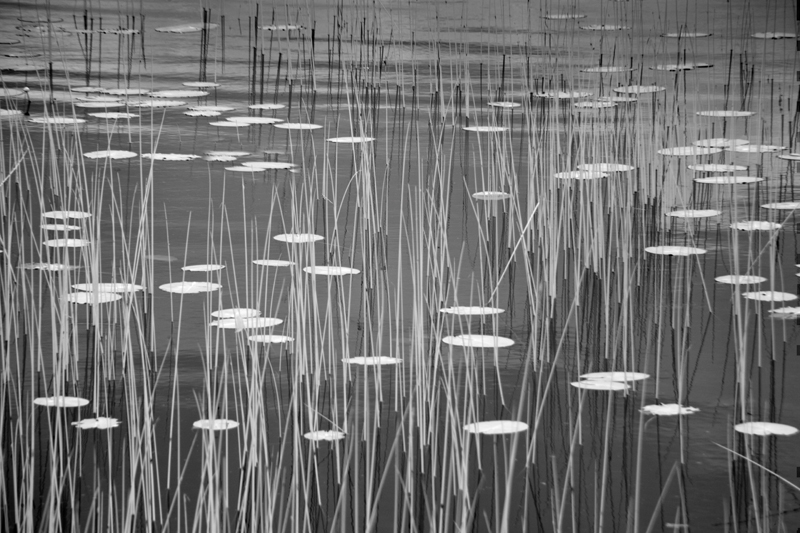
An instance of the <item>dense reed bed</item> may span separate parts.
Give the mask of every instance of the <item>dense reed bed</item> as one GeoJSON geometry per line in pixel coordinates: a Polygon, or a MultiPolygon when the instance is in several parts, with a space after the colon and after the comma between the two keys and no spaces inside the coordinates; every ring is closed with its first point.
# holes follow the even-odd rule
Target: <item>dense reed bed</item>
{"type": "Polygon", "coordinates": [[[3,531],[656,531],[697,528],[731,531],[785,531],[797,521],[797,386],[796,228],[794,48],[783,39],[750,36],[782,31],[795,12],[781,3],[602,3],[596,5],[480,3],[399,8],[340,3],[317,8],[193,5],[182,22],[160,5],[92,6],[77,14],[46,4],[36,14],[20,5],[15,31],[0,34],[15,63],[0,63],[4,96],[0,116],[2,357],[0,361],[0,493],[3,531]]]}

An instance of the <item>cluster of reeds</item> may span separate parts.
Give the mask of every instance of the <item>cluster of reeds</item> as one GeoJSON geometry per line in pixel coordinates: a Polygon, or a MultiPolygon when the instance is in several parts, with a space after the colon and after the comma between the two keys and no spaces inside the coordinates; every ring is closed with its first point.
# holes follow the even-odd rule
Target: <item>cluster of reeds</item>
{"type": "MultiPolygon", "coordinates": [[[[142,116],[84,124],[84,110],[46,97],[58,82],[44,76],[29,120],[16,110],[24,100],[6,97],[0,130],[1,312],[0,414],[2,529],[6,531],[515,531],[646,531],[690,527],[693,516],[714,514],[728,531],[785,530],[796,454],[741,423],[783,422],[794,349],[796,309],[780,312],[779,294],[793,290],[793,160],[780,160],[767,150],[748,155],[751,182],[711,184],[686,165],[730,164],[731,151],[678,150],[703,139],[747,137],[753,144],[794,146],[794,122],[775,103],[796,93],[792,76],[774,70],[769,84],[755,80],[748,47],[718,69],[726,75],[704,79],[677,66],[657,76],[622,38],[599,44],[599,67],[610,54],[617,70],[586,73],[586,61],[572,56],[579,30],[573,10],[543,20],[544,42],[508,43],[503,35],[486,36],[486,52],[473,56],[468,42],[449,42],[435,32],[409,41],[386,33],[377,10],[340,6],[326,39],[317,24],[273,14],[266,28],[258,10],[248,24],[243,72],[224,48],[238,33],[220,15],[221,33],[214,34],[211,10],[202,10],[199,81],[206,84],[213,56],[229,62],[213,97],[226,103],[225,80],[246,87],[249,116],[323,126],[316,130],[255,125],[245,134],[210,131],[203,121],[158,108],[135,111],[142,116]],[[184,146],[168,132],[175,120],[199,149],[277,147],[286,168],[249,170],[213,161],[167,162],[146,156],[184,146]],[[201,213],[184,208],[164,177],[185,174],[181,187],[209,191],[201,213]],[[728,486],[712,514],[693,502],[693,492],[728,486]],[[714,279],[721,274],[767,277],[763,298],[741,280],[725,286],[714,279]],[[765,231],[740,231],[730,226],[745,220],[774,224],[765,231]],[[703,436],[691,432],[694,398],[700,398],[703,436]],[[131,158],[85,157],[104,149],[134,150],[131,158]],[[756,112],[753,117],[697,115],[710,110],[756,112]]],[[[79,36],[87,86],[105,79],[90,46],[93,23],[85,13],[79,36]]],[[[132,73],[138,48],[121,37],[117,83],[149,87],[132,73]]],[[[652,53],[677,56],[679,66],[704,59],[683,37],[652,53]]],[[[614,8],[620,24],[641,23],[641,10],[614,8]]],[[[144,30],[143,13],[124,26],[144,30]]],[[[10,96],[19,79],[3,81],[10,96]]]]}

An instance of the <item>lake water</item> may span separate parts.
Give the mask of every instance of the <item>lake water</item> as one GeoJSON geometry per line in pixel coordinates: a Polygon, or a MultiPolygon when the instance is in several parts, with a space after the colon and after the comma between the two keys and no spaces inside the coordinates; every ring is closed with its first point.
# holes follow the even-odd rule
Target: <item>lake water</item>
{"type": "Polygon", "coordinates": [[[800,426],[796,313],[770,312],[797,302],[760,302],[741,295],[755,290],[798,294],[796,210],[762,208],[764,204],[797,201],[793,161],[776,157],[795,152],[797,65],[794,38],[753,38],[759,32],[793,32],[797,13],[790,2],[483,2],[333,3],[278,5],[147,1],[0,5],[0,73],[8,94],[1,107],[26,112],[29,87],[29,116],[2,117],[3,271],[2,455],[6,473],[0,492],[10,510],[3,529],[65,531],[144,529],[190,531],[539,531],[789,530],[800,526],[797,501],[798,436],[751,437],[733,431],[735,423],[760,421],[800,426]],[[151,91],[196,90],[184,82],[219,83],[204,96],[141,97],[146,102],[180,101],[171,107],[138,108],[134,94],[107,109],[80,104],[124,88],[151,91]],[[64,300],[74,283],[131,282],[145,287],[109,304],[79,305],[64,300]],[[665,156],[658,151],[722,138],[776,149],[665,156]],[[216,309],[251,308],[282,322],[259,328],[239,317],[228,331],[209,324],[216,309]],[[645,372],[642,382],[599,381],[627,391],[577,389],[582,374],[599,371],[645,372]],[[525,422],[525,431],[498,436],[472,435],[464,427],[492,420],[525,422]],[[59,394],[89,399],[80,409],[33,406],[33,399],[59,394]],[[219,283],[219,290],[180,295],[158,287],[179,281],[219,283]],[[238,116],[319,125],[318,129],[283,129],[270,124],[229,125],[238,116]],[[699,409],[683,416],[654,416],[641,409],[663,402],[699,409]],[[71,423],[96,417],[118,418],[119,428],[79,430],[71,423]],[[488,335],[490,347],[462,347],[448,342],[462,333],[488,335]],[[466,316],[439,311],[452,306],[498,307],[502,313],[466,316]],[[699,247],[701,255],[676,256],[649,253],[654,246],[699,247]],[[736,231],[730,226],[747,220],[782,224],[771,231],[736,231]],[[264,161],[292,163],[290,168],[242,173],[240,166],[264,161]],[[240,425],[224,431],[197,429],[194,421],[230,419],[240,425]],[[693,181],[713,176],[750,176],[753,184],[711,184],[693,181]],[[765,277],[763,283],[737,286],[714,281],[721,275],[765,277]],[[316,243],[288,244],[273,237],[297,233],[321,235],[316,243]],[[45,245],[58,235],[88,240],[80,249],[45,245]],[[713,163],[744,166],[732,172],[701,172],[688,166],[713,163]],[[303,435],[315,430],[342,432],[342,440],[314,442],[303,435]],[[354,268],[355,274],[321,276],[306,271],[321,266],[354,268]],[[629,164],[598,178],[578,165],[629,164]],[[218,117],[185,115],[195,105],[224,106],[218,117]],[[344,358],[391,357],[378,368],[343,362],[344,358]],[[611,101],[631,85],[648,87],[631,102],[611,101]],[[131,150],[132,158],[84,157],[99,150],[131,150]],[[40,123],[53,114],[86,120],[69,126],[40,123]],[[88,211],[92,217],[44,218],[52,210],[88,211]],[[188,161],[148,160],[150,152],[198,157],[188,161]],[[56,272],[29,267],[36,263],[67,264],[75,269],[56,272]],[[253,334],[288,335],[292,342],[260,342],[253,334]],[[750,112],[739,118],[701,115],[707,111],[750,112]],[[134,113],[129,119],[91,116],[103,111],[134,113]],[[79,226],[69,233],[45,227],[55,221],[79,226]],[[182,266],[220,264],[221,270],[183,271],[182,266]],[[499,201],[472,196],[486,191],[505,193],[499,201]],[[242,152],[216,162],[209,151],[242,152]],[[292,261],[289,265],[254,265],[254,260],[292,261]]]}

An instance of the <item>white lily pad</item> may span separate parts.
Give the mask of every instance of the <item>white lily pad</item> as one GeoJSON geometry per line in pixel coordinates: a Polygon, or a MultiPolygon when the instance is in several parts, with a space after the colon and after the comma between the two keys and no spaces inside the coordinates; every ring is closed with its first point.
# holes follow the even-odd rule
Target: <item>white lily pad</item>
{"type": "Polygon", "coordinates": [[[335,441],[340,440],[345,438],[346,434],[340,431],[334,430],[318,430],[316,431],[308,432],[303,435],[307,440],[314,441],[335,441]]]}
{"type": "Polygon", "coordinates": [[[66,224],[42,224],[41,227],[43,230],[50,231],[76,231],[81,229],[81,226],[66,224]]]}
{"type": "Polygon", "coordinates": [[[608,380],[582,380],[575,382],[571,382],[572,386],[580,389],[604,391],[615,391],[626,390],[630,388],[630,386],[623,382],[608,380]]]}
{"type": "Polygon", "coordinates": [[[88,115],[95,118],[105,119],[109,120],[126,119],[136,118],[141,115],[125,112],[98,112],[96,113],[89,113],[88,115]]]}
{"type": "Polygon", "coordinates": [[[795,33],[787,32],[758,32],[751,35],[751,37],[759,39],[777,40],[782,39],[796,39],[797,35],[795,33]]]}
{"type": "Polygon", "coordinates": [[[283,122],[281,123],[274,124],[274,127],[281,129],[292,130],[313,130],[320,129],[324,126],[310,123],[293,123],[283,122]]]}
{"type": "Polygon", "coordinates": [[[127,151],[123,150],[99,150],[101,151],[88,152],[84,153],[84,157],[91,159],[127,159],[135,157],[139,155],[134,152],[127,151]]]}
{"type": "Polygon", "coordinates": [[[694,143],[696,146],[718,148],[728,148],[736,146],[748,145],[750,141],[743,139],[713,138],[699,140],[694,143]]]}
{"type": "Polygon", "coordinates": [[[118,293],[106,292],[94,292],[80,291],[66,294],[63,299],[72,303],[84,305],[94,305],[114,302],[123,298],[118,293]]]}
{"type": "Polygon", "coordinates": [[[118,427],[120,424],[119,420],[115,418],[101,417],[84,419],[72,423],[72,425],[80,429],[109,429],[118,427]]]}
{"type": "Polygon", "coordinates": [[[92,243],[88,240],[77,238],[62,238],[58,239],[52,239],[44,241],[44,245],[55,248],[74,248],[87,246],[92,243]]]}
{"type": "Polygon", "coordinates": [[[158,161],[191,161],[200,158],[200,155],[191,154],[169,153],[150,153],[146,154],[142,154],[142,158],[147,159],[158,161]]]}
{"type": "Polygon", "coordinates": [[[442,338],[442,342],[449,345],[465,347],[484,348],[504,348],[514,345],[514,340],[499,336],[490,335],[468,334],[453,336],[446,336],[442,338]]]}
{"type": "Polygon", "coordinates": [[[480,133],[498,133],[507,131],[508,129],[507,127],[497,126],[469,126],[461,128],[465,131],[480,133]]]}
{"type": "Polygon", "coordinates": [[[722,211],[707,209],[703,210],[699,209],[687,209],[685,210],[678,210],[666,213],[666,216],[677,218],[706,218],[720,215],[722,211]]]}
{"type": "Polygon", "coordinates": [[[792,426],[778,423],[768,422],[756,421],[754,422],[747,422],[738,424],[734,426],[734,430],[740,433],[758,436],[790,436],[798,433],[798,429],[792,426]]]}
{"type": "Polygon", "coordinates": [[[761,205],[762,208],[776,210],[793,210],[800,209],[800,202],[794,201],[789,201],[785,202],[778,202],[765,204],[761,205]]]}
{"type": "Polygon", "coordinates": [[[240,425],[237,421],[225,419],[215,419],[211,420],[207,419],[203,419],[193,422],[193,428],[212,431],[218,431],[234,429],[240,425]]]}
{"type": "Polygon", "coordinates": [[[384,356],[370,356],[366,357],[360,356],[362,357],[355,357],[342,359],[343,362],[347,364],[354,364],[362,366],[376,366],[395,365],[401,363],[402,359],[384,356]]]}
{"type": "Polygon", "coordinates": [[[190,281],[183,281],[164,284],[159,286],[159,289],[168,292],[182,294],[194,294],[218,290],[223,286],[218,283],[190,281]]]}
{"type": "Polygon", "coordinates": [[[199,264],[195,265],[189,265],[182,267],[182,270],[188,272],[213,272],[221,270],[225,268],[225,265],[213,264],[199,264]]]}
{"type": "Polygon", "coordinates": [[[284,121],[282,119],[267,117],[252,117],[248,116],[240,117],[234,116],[232,117],[227,117],[226,121],[234,122],[242,124],[255,125],[267,125],[276,124],[284,121]]]}
{"type": "Polygon", "coordinates": [[[285,242],[291,244],[295,244],[312,243],[320,241],[324,239],[322,236],[308,233],[291,233],[287,234],[281,234],[273,237],[276,241],[285,242]]]}
{"type": "Polygon", "coordinates": [[[735,145],[726,149],[729,151],[739,153],[771,153],[786,150],[786,147],[782,146],[774,145],[752,144],[745,144],[743,145],[735,145]]]}
{"type": "Polygon", "coordinates": [[[368,143],[372,142],[376,139],[372,137],[366,137],[353,136],[349,137],[341,137],[329,138],[325,140],[328,142],[340,144],[357,144],[368,143]]]}
{"type": "MultiPolygon", "coordinates": [[[[162,33],[169,33],[180,34],[200,32],[204,29],[203,22],[195,24],[186,24],[162,27],[156,28],[155,31],[162,33]]],[[[211,23],[206,23],[205,28],[207,31],[212,30],[217,28],[219,24],[211,23]]]]}
{"type": "Polygon", "coordinates": [[[338,276],[359,274],[360,270],[353,268],[341,266],[308,266],[303,268],[304,272],[314,275],[331,276],[338,276]]]}
{"type": "Polygon", "coordinates": [[[472,423],[465,425],[463,429],[468,433],[490,435],[499,435],[520,433],[528,430],[528,424],[523,422],[506,420],[494,420],[492,421],[485,421],[472,423]]]}
{"type": "Polygon", "coordinates": [[[723,275],[715,278],[715,281],[725,284],[740,285],[759,284],[767,281],[767,278],[753,275],[723,275]]]}
{"type": "Polygon", "coordinates": [[[467,316],[480,316],[495,315],[504,312],[504,310],[499,308],[476,306],[454,306],[440,309],[440,312],[448,314],[467,316]]]}
{"type": "Polygon", "coordinates": [[[771,302],[783,302],[796,300],[798,296],[790,293],[775,291],[757,291],[753,292],[742,293],[743,297],[751,300],[771,302]]]}
{"type": "Polygon", "coordinates": [[[747,170],[747,166],[742,165],[726,164],[706,163],[704,164],[693,164],[686,167],[691,170],[699,172],[728,172],[743,171],[747,170]]]}
{"type": "Polygon", "coordinates": [[[630,382],[643,380],[649,378],[649,374],[637,372],[609,371],[603,371],[599,372],[593,372],[580,375],[579,378],[584,380],[603,381],[630,382]]]}
{"type": "Polygon", "coordinates": [[[594,93],[587,91],[560,91],[551,90],[547,91],[541,91],[533,95],[537,97],[549,99],[577,99],[590,97],[594,93]]]}
{"type": "Polygon", "coordinates": [[[666,404],[648,405],[642,408],[641,411],[647,414],[659,416],[667,416],[688,415],[699,411],[699,409],[693,407],[683,406],[673,403],[671,404],[666,404]]]}
{"type": "Polygon", "coordinates": [[[486,201],[498,201],[508,199],[512,197],[512,195],[508,193],[499,191],[481,191],[472,194],[472,197],[477,200],[486,201]]]}
{"type": "Polygon", "coordinates": [[[246,162],[242,163],[242,166],[260,170],[288,170],[296,167],[294,163],[275,161],[257,161],[255,162],[246,162]]]}
{"type": "Polygon", "coordinates": [[[661,36],[667,38],[701,38],[708,37],[712,35],[711,33],[699,32],[682,32],[671,32],[662,34],[661,36]]]}
{"type": "Polygon", "coordinates": [[[695,114],[702,116],[717,118],[741,118],[753,116],[756,113],[748,111],[724,110],[711,110],[707,111],[700,111],[695,114]]]}
{"type": "Polygon", "coordinates": [[[62,210],[60,211],[49,211],[42,214],[42,217],[47,218],[64,220],[73,219],[80,220],[89,218],[93,215],[91,213],[82,211],[66,210],[62,210]]]}
{"type": "Polygon", "coordinates": [[[73,125],[82,124],[87,122],[83,119],[71,117],[57,116],[49,116],[45,117],[32,117],[29,122],[41,124],[58,125],[73,125]]]}
{"type": "Polygon", "coordinates": [[[511,101],[494,101],[492,102],[488,102],[488,106],[506,109],[511,109],[520,107],[521,105],[520,103],[511,101]]]}
{"type": "Polygon", "coordinates": [[[89,404],[89,400],[83,398],[67,396],[53,396],[51,397],[41,397],[33,400],[34,405],[47,407],[70,408],[82,407],[89,404]]]}
{"type": "Polygon", "coordinates": [[[699,248],[683,246],[671,246],[668,245],[664,246],[657,246],[644,248],[647,253],[658,255],[681,256],[699,255],[706,254],[707,250],[699,248]]]}
{"type": "Polygon", "coordinates": [[[622,73],[631,72],[633,69],[629,67],[621,66],[616,66],[611,65],[607,66],[601,66],[589,67],[581,70],[584,72],[591,73],[622,73]]]}
{"type": "Polygon", "coordinates": [[[698,183],[711,184],[752,184],[764,181],[764,178],[749,176],[710,176],[708,177],[696,178],[694,181],[698,183]]]}
{"type": "Polygon", "coordinates": [[[204,111],[212,112],[216,112],[220,113],[234,111],[236,108],[228,106],[212,105],[199,105],[197,106],[190,106],[189,110],[193,111],[206,112],[204,111]]]}
{"type": "Polygon", "coordinates": [[[117,282],[101,282],[96,284],[90,283],[76,283],[71,286],[73,289],[83,291],[93,291],[111,293],[125,293],[136,292],[144,290],[143,286],[131,283],[117,282]]]}
{"type": "Polygon", "coordinates": [[[155,91],[148,93],[148,96],[152,98],[201,98],[209,95],[209,92],[198,90],[182,90],[165,90],[155,91]]]}
{"type": "Polygon", "coordinates": [[[743,222],[732,223],[730,227],[737,230],[744,231],[772,231],[780,229],[782,225],[778,223],[767,221],[741,221],[743,222]]]}

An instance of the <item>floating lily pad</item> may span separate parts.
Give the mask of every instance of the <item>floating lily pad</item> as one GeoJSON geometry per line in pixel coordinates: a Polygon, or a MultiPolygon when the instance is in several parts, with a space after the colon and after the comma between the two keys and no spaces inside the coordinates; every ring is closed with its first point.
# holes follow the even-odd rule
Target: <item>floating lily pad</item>
{"type": "Polygon", "coordinates": [[[508,199],[512,197],[512,195],[508,193],[499,191],[481,191],[472,194],[472,197],[477,200],[488,201],[498,201],[508,199]]]}
{"type": "Polygon", "coordinates": [[[726,164],[721,164],[708,163],[704,164],[696,164],[688,165],[688,169],[700,172],[726,172],[743,171],[747,170],[747,167],[742,165],[726,164]]]}
{"type": "Polygon", "coordinates": [[[580,28],[584,30],[597,31],[618,31],[630,29],[630,27],[621,25],[607,24],[594,24],[590,25],[581,25],[580,28]]]}
{"type": "Polygon", "coordinates": [[[630,386],[623,382],[607,380],[582,380],[577,382],[571,382],[572,387],[589,390],[615,391],[626,390],[630,388],[630,386]]]}
{"type": "Polygon", "coordinates": [[[748,176],[709,176],[711,177],[696,178],[694,181],[698,183],[711,184],[750,184],[764,181],[764,178],[748,176]]]}
{"type": "Polygon", "coordinates": [[[485,421],[472,423],[465,425],[463,429],[467,432],[473,434],[496,435],[511,434],[520,433],[528,430],[528,424],[523,422],[506,420],[496,420],[492,421],[485,421]]]}
{"type": "Polygon", "coordinates": [[[190,265],[182,267],[182,270],[188,272],[212,272],[221,270],[225,268],[225,265],[211,264],[199,264],[195,265],[190,265]]]}
{"type": "Polygon", "coordinates": [[[113,108],[124,107],[125,105],[124,103],[117,101],[82,101],[80,102],[75,102],[74,106],[78,108],[89,109],[109,109],[113,108]]]}
{"type": "Polygon", "coordinates": [[[200,158],[200,156],[192,154],[168,153],[151,153],[147,154],[142,154],[142,158],[154,160],[159,161],[191,161],[200,158]]]}
{"type": "Polygon", "coordinates": [[[739,153],[770,153],[777,152],[787,149],[784,146],[755,144],[747,144],[743,145],[737,145],[727,148],[728,151],[739,153]]]}
{"type": "Polygon", "coordinates": [[[47,117],[35,117],[30,119],[30,122],[39,124],[60,125],[74,125],[86,123],[85,119],[81,119],[72,117],[56,116],[49,116],[47,117]]]}
{"type": "Polygon", "coordinates": [[[506,109],[511,109],[516,108],[521,106],[521,104],[516,102],[510,101],[496,101],[487,103],[489,106],[494,107],[506,109]]]}
{"type": "Polygon", "coordinates": [[[695,146],[718,148],[728,148],[736,146],[740,146],[749,144],[749,140],[741,139],[715,138],[711,138],[707,139],[702,139],[694,142],[695,146]]]}
{"type": "Polygon", "coordinates": [[[218,431],[234,429],[240,425],[237,421],[225,419],[216,419],[212,420],[202,419],[197,421],[193,422],[193,428],[212,431],[218,431]]]}
{"type": "Polygon", "coordinates": [[[267,125],[279,123],[284,121],[282,119],[267,117],[251,117],[247,116],[243,117],[229,117],[226,119],[227,121],[250,125],[267,125]]]}
{"type": "Polygon", "coordinates": [[[193,111],[185,111],[183,114],[190,117],[215,117],[221,115],[221,113],[216,111],[193,111]]]}
{"type": "Polygon", "coordinates": [[[164,284],[159,286],[159,289],[167,292],[183,294],[194,294],[213,291],[220,289],[222,285],[216,283],[204,282],[189,282],[186,281],[182,282],[176,282],[164,284]]]}
{"type": "Polygon", "coordinates": [[[751,300],[771,302],[783,302],[796,300],[798,297],[795,295],[790,293],[775,291],[756,291],[754,292],[741,293],[743,297],[751,300]]]}
{"type": "Polygon", "coordinates": [[[189,110],[193,111],[204,112],[216,112],[220,113],[234,111],[236,108],[228,106],[210,105],[200,105],[198,106],[190,106],[189,110]]]}
{"type": "Polygon", "coordinates": [[[81,227],[76,225],[64,224],[42,224],[41,227],[43,230],[50,231],[76,231],[81,229],[81,227]]]}
{"type": "Polygon", "coordinates": [[[129,151],[121,150],[102,150],[100,151],[88,152],[84,153],[84,157],[91,159],[127,159],[132,158],[137,156],[138,154],[129,151]]]}
{"type": "Polygon", "coordinates": [[[705,249],[683,246],[656,246],[644,248],[647,253],[658,255],[680,256],[701,255],[707,253],[705,249]]]}
{"type": "Polygon", "coordinates": [[[273,238],[278,241],[293,244],[311,243],[323,240],[325,238],[317,234],[303,233],[290,233],[288,234],[283,234],[277,235],[273,238]]]}
{"type": "Polygon", "coordinates": [[[647,405],[640,410],[647,414],[659,416],[667,416],[688,415],[699,411],[699,409],[693,407],[683,406],[675,403],[671,404],[647,405]]]}
{"type": "Polygon", "coordinates": [[[339,266],[309,266],[302,268],[304,272],[315,275],[330,276],[338,276],[359,274],[360,270],[354,268],[339,266]]]}
{"type": "Polygon", "coordinates": [[[117,89],[111,89],[105,90],[106,94],[117,96],[141,96],[151,92],[147,89],[139,88],[115,88],[117,89]]]}
{"type": "Polygon", "coordinates": [[[688,209],[686,210],[678,210],[666,213],[666,217],[667,216],[678,218],[706,218],[720,215],[722,211],[708,209],[704,210],[694,209],[688,209]]]}
{"type": "Polygon", "coordinates": [[[271,103],[264,104],[255,104],[248,106],[250,109],[259,110],[276,110],[285,108],[285,105],[281,104],[271,103]]]}
{"type": "Polygon", "coordinates": [[[274,127],[281,129],[292,130],[313,130],[320,129],[324,126],[310,123],[293,123],[283,122],[281,123],[274,124],[274,127]]]}
{"type": "Polygon", "coordinates": [[[502,313],[504,310],[499,308],[476,306],[454,306],[440,309],[440,312],[450,314],[468,316],[479,316],[494,315],[502,313]]]}
{"type": "Polygon", "coordinates": [[[183,90],[180,89],[176,90],[164,90],[149,92],[148,96],[152,98],[201,98],[209,95],[208,91],[194,90],[183,90]]]}
{"type": "Polygon", "coordinates": [[[793,161],[800,161],[800,153],[791,153],[789,154],[782,154],[777,156],[778,159],[793,161]]]}
{"type": "Polygon", "coordinates": [[[79,429],[109,429],[118,427],[120,424],[119,420],[115,418],[101,417],[85,419],[70,423],[79,429]]]}
{"type": "Polygon", "coordinates": [[[734,430],[740,433],[758,436],[790,436],[798,433],[798,429],[792,426],[771,422],[765,422],[757,421],[755,422],[747,422],[738,424],[734,426],[734,430]]]}
{"type": "Polygon", "coordinates": [[[598,100],[596,101],[585,101],[577,102],[573,104],[575,108],[582,109],[607,109],[617,107],[617,103],[612,101],[604,100],[598,100]]]}
{"type": "Polygon", "coordinates": [[[49,211],[42,214],[42,217],[47,218],[64,220],[73,219],[77,220],[90,218],[92,215],[91,213],[82,211],[77,211],[63,210],[61,211],[49,211]]]}
{"type": "Polygon", "coordinates": [[[507,131],[508,129],[507,127],[497,126],[468,126],[463,128],[464,131],[480,133],[498,133],[507,131]]]}
{"type": "Polygon", "coordinates": [[[586,98],[592,96],[592,93],[587,91],[542,91],[534,94],[534,96],[541,98],[552,99],[575,99],[586,98]]]}
{"type": "Polygon", "coordinates": [[[715,278],[715,281],[725,284],[742,285],[755,284],[759,284],[767,281],[767,278],[753,275],[724,275],[715,278]]]}
{"type": "Polygon", "coordinates": [[[781,202],[769,203],[761,205],[762,208],[776,210],[793,210],[800,209],[800,202],[786,201],[788,202],[781,202]]]}
{"type": "Polygon", "coordinates": [[[219,127],[240,128],[249,127],[253,124],[241,122],[236,122],[225,120],[221,121],[209,122],[210,126],[219,127]]]}
{"type": "Polygon", "coordinates": [[[466,334],[454,336],[446,336],[442,338],[442,342],[449,345],[466,347],[483,348],[503,348],[512,346],[515,342],[511,339],[492,335],[466,334]]]}
{"type": "Polygon", "coordinates": [[[756,113],[748,111],[724,110],[712,110],[708,111],[700,111],[695,114],[702,116],[718,118],[739,118],[750,117],[756,113]]]}
{"type": "Polygon", "coordinates": [[[248,167],[261,170],[288,170],[296,167],[296,165],[292,163],[287,162],[271,161],[258,161],[254,162],[248,162],[242,163],[242,166],[248,167]]]}
{"type": "Polygon", "coordinates": [[[733,229],[744,231],[771,231],[780,229],[782,226],[781,224],[768,221],[743,221],[735,223],[730,226],[733,229]]]}
{"type": "Polygon", "coordinates": [[[80,291],[66,294],[63,299],[72,303],[84,305],[94,305],[114,302],[123,298],[118,293],[106,292],[92,292],[80,291]]]}
{"type": "Polygon", "coordinates": [[[353,136],[349,137],[343,137],[329,138],[325,141],[340,144],[355,144],[368,143],[372,142],[376,139],[372,137],[366,137],[353,136]]]}
{"type": "Polygon", "coordinates": [[[550,14],[545,14],[542,18],[549,20],[572,20],[586,18],[587,15],[580,13],[554,13],[550,14]]]}
{"type": "Polygon", "coordinates": [[[51,397],[41,397],[33,400],[34,405],[47,407],[70,408],[82,407],[89,404],[89,400],[83,398],[66,396],[53,396],[51,397]]]}
{"type": "Polygon", "coordinates": [[[758,32],[751,35],[751,37],[759,39],[779,40],[780,39],[796,39],[797,37],[796,33],[784,32],[758,32]]]}
{"type": "Polygon", "coordinates": [[[141,115],[125,112],[99,112],[97,113],[90,113],[87,115],[97,118],[113,120],[122,119],[138,118],[141,115]]]}
{"type": "Polygon", "coordinates": [[[646,379],[650,377],[650,375],[645,373],[635,372],[612,371],[597,372],[587,373],[579,376],[582,380],[604,381],[627,382],[638,381],[646,379]]]}
{"type": "Polygon", "coordinates": [[[318,430],[316,431],[308,432],[303,435],[307,440],[314,441],[335,441],[340,440],[345,438],[346,434],[340,431],[332,430],[318,430]]]}
{"type": "Polygon", "coordinates": [[[21,266],[27,270],[40,270],[54,272],[62,271],[67,270],[73,270],[78,267],[72,266],[68,266],[63,264],[55,263],[27,263],[21,266]]]}
{"type": "Polygon", "coordinates": [[[124,293],[137,292],[145,289],[143,286],[131,283],[115,282],[101,282],[96,284],[88,283],[77,283],[72,285],[72,288],[81,291],[93,291],[111,293],[124,293]]]}
{"type": "Polygon", "coordinates": [[[672,32],[663,34],[660,36],[667,38],[701,38],[708,37],[712,35],[711,33],[699,32],[672,32]]]}
{"type": "MultiPolygon", "coordinates": [[[[200,32],[204,29],[204,25],[202,22],[197,24],[186,24],[178,25],[156,28],[155,31],[162,33],[169,33],[180,34],[200,32]]],[[[217,28],[219,24],[211,23],[205,23],[205,30],[212,30],[217,28]]]]}
{"type": "Polygon", "coordinates": [[[362,366],[374,366],[395,365],[401,363],[402,359],[384,356],[371,356],[367,357],[355,357],[342,359],[343,362],[347,364],[354,364],[362,366]]]}
{"type": "Polygon", "coordinates": [[[91,244],[90,241],[78,238],[63,238],[59,239],[52,239],[44,241],[44,245],[55,248],[75,248],[87,246],[91,244]]]}
{"type": "Polygon", "coordinates": [[[584,72],[591,73],[622,73],[631,72],[633,69],[629,67],[621,66],[611,66],[601,66],[589,67],[581,70],[584,72]]]}
{"type": "Polygon", "coordinates": [[[149,100],[133,100],[129,101],[129,106],[132,106],[142,108],[163,108],[183,106],[186,105],[186,101],[174,100],[168,100],[153,99],[149,100]]]}

